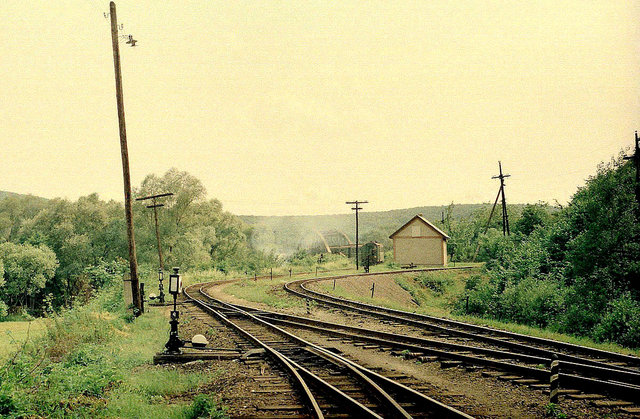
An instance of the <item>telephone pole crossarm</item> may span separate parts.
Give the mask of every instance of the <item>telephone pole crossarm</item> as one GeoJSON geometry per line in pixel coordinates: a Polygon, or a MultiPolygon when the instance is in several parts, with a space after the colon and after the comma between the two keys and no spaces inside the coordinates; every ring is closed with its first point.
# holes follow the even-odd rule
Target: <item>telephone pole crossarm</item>
{"type": "Polygon", "coordinates": [[[356,270],[360,269],[359,268],[359,262],[358,257],[359,249],[358,251],[359,243],[359,236],[358,227],[359,229],[358,220],[358,211],[364,209],[358,205],[368,203],[368,201],[360,201],[357,200],[353,201],[348,201],[344,203],[351,205],[356,205],[350,209],[355,210],[355,222],[356,232],[355,236],[356,240],[355,248],[356,270]]]}
{"type": "Polygon", "coordinates": [[[164,264],[161,247],[159,231],[158,220],[157,208],[163,207],[165,204],[157,204],[155,199],[175,195],[169,192],[170,193],[165,193],[136,198],[136,201],[142,201],[151,199],[154,204],[146,206],[148,208],[152,208],[154,212],[155,229],[157,241],[157,245],[159,260],[159,269],[164,271],[164,264]]]}
{"type": "Polygon", "coordinates": [[[510,235],[508,216],[506,205],[506,201],[504,189],[505,185],[504,183],[504,179],[511,176],[508,174],[503,174],[501,164],[499,160],[499,175],[493,176],[492,179],[500,179],[500,190],[499,194],[501,194],[502,198],[502,205],[503,235],[510,235]]]}

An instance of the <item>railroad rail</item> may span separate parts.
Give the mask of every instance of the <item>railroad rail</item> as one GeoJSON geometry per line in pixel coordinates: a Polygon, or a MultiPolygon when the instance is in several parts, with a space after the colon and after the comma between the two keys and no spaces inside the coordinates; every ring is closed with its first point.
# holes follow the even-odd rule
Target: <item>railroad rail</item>
{"type": "Polygon", "coordinates": [[[262,348],[272,361],[290,374],[297,390],[307,407],[309,416],[321,418],[327,416],[343,416],[346,408],[350,416],[367,417],[435,417],[472,418],[470,416],[442,403],[379,373],[361,366],[327,349],[309,342],[258,316],[240,307],[225,303],[210,296],[203,289],[203,284],[196,284],[185,289],[185,296],[204,311],[215,317],[249,341],[262,348]]]}
{"type": "MultiPolygon", "coordinates": [[[[311,290],[306,285],[312,282],[362,276],[361,274],[308,279],[289,282],[285,286],[286,290],[302,298],[312,299],[321,304],[340,309],[354,312],[400,326],[414,330],[419,336],[392,333],[326,322],[269,312],[257,313],[257,315],[272,322],[303,328],[315,328],[326,333],[403,350],[413,355],[425,357],[436,357],[464,362],[465,364],[495,368],[530,378],[548,382],[549,372],[539,366],[548,366],[554,353],[560,360],[562,386],[610,395],[632,401],[640,400],[640,359],[632,356],[494,329],[436,317],[387,308],[345,299],[311,290]],[[436,339],[424,337],[425,330],[430,334],[435,334],[436,339]]],[[[364,274],[370,276],[377,274],[364,274]]]]}

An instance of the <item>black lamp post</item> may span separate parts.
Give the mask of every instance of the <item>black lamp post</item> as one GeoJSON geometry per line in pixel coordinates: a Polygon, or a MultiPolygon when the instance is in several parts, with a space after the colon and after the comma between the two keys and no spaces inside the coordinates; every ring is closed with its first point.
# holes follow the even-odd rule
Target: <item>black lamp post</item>
{"type": "Polygon", "coordinates": [[[165,298],[163,283],[164,276],[163,269],[159,268],[158,272],[159,278],[159,300],[160,304],[165,302],[165,298]]]}
{"type": "Polygon", "coordinates": [[[184,342],[178,338],[178,325],[179,313],[177,310],[177,296],[181,287],[181,280],[178,267],[174,267],[173,272],[169,277],[169,293],[173,295],[174,304],[173,309],[171,312],[170,331],[170,336],[168,341],[165,346],[167,353],[181,353],[180,348],[184,346],[184,342]]]}

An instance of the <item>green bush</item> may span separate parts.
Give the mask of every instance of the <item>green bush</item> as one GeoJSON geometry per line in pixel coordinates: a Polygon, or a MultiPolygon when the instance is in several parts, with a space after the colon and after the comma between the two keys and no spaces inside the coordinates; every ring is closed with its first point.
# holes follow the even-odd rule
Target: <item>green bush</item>
{"type": "Polygon", "coordinates": [[[479,284],[483,281],[481,276],[476,274],[477,275],[473,275],[468,278],[467,279],[465,283],[465,291],[471,291],[477,288],[479,284]]]}
{"type": "Polygon", "coordinates": [[[189,419],[206,418],[222,419],[227,418],[226,409],[219,409],[214,399],[210,396],[200,394],[195,397],[193,403],[185,412],[185,417],[189,419]]]}
{"type": "Polygon", "coordinates": [[[6,304],[1,300],[0,301],[0,321],[2,321],[8,314],[8,308],[6,304]]]}
{"type": "Polygon", "coordinates": [[[593,332],[593,337],[598,341],[608,341],[617,342],[623,345],[633,347],[637,347],[640,343],[640,303],[633,299],[629,293],[625,293],[620,297],[612,301],[608,305],[608,309],[604,316],[593,332]]]}
{"type": "Polygon", "coordinates": [[[516,322],[534,326],[545,327],[556,320],[556,319],[564,310],[564,297],[566,290],[554,280],[542,280],[531,278],[526,278],[518,283],[508,285],[500,297],[504,317],[516,322]]]}
{"type": "Polygon", "coordinates": [[[439,295],[443,294],[447,288],[447,287],[451,286],[453,282],[452,279],[447,276],[440,273],[430,273],[424,272],[419,274],[415,277],[415,281],[416,281],[432,291],[436,294],[439,295]]]}
{"type": "Polygon", "coordinates": [[[0,416],[4,417],[9,415],[17,410],[16,404],[11,395],[2,392],[0,395],[0,416]]]}
{"type": "Polygon", "coordinates": [[[497,317],[499,312],[500,305],[498,287],[494,281],[484,280],[479,280],[474,286],[474,288],[470,290],[457,301],[455,308],[456,312],[467,314],[474,314],[483,317],[497,317]],[[468,313],[466,312],[467,304],[468,297],[468,313]]]}
{"type": "Polygon", "coordinates": [[[573,334],[587,336],[591,335],[594,328],[600,321],[604,312],[606,311],[609,297],[611,290],[605,281],[599,281],[592,278],[584,279],[580,278],[567,289],[566,298],[566,311],[561,320],[561,324],[560,331],[573,334]]]}
{"type": "Polygon", "coordinates": [[[565,309],[565,301],[566,289],[560,284],[553,280],[540,280],[532,278],[527,278],[517,283],[502,283],[497,280],[484,280],[472,277],[472,281],[467,283],[466,291],[456,303],[456,311],[460,313],[466,313],[466,298],[469,297],[468,313],[483,316],[503,319],[534,326],[545,327],[555,322],[565,309]]]}

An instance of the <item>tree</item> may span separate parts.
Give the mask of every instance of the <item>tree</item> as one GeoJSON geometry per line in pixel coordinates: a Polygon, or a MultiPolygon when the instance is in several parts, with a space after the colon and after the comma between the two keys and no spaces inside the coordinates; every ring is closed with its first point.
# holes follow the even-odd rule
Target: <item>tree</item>
{"type": "Polygon", "coordinates": [[[54,251],[45,246],[36,247],[31,245],[20,245],[7,242],[0,245],[0,259],[3,263],[6,283],[2,291],[12,305],[16,302],[20,305],[27,305],[33,308],[36,296],[53,277],[58,264],[54,251]]]}
{"type": "Polygon", "coordinates": [[[536,227],[546,225],[551,219],[550,207],[545,203],[538,203],[536,204],[528,204],[524,207],[520,218],[515,222],[514,227],[515,232],[519,232],[525,236],[529,236],[536,227]]]}

